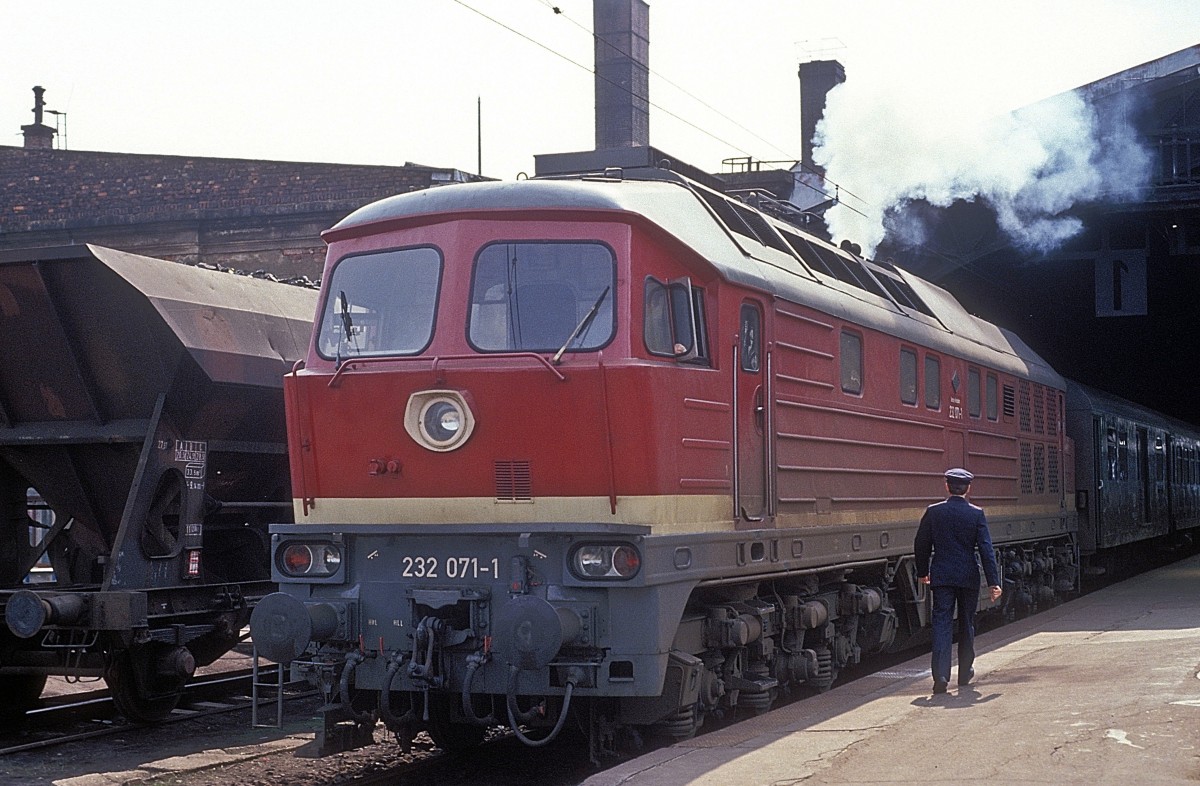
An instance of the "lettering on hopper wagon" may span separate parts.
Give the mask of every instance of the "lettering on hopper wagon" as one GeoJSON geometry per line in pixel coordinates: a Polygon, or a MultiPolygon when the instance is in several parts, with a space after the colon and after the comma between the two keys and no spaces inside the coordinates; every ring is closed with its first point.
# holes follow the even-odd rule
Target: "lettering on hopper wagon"
{"type": "Polygon", "coordinates": [[[176,440],[175,445],[175,461],[186,463],[198,463],[203,464],[206,460],[206,441],[180,440],[176,440]]]}

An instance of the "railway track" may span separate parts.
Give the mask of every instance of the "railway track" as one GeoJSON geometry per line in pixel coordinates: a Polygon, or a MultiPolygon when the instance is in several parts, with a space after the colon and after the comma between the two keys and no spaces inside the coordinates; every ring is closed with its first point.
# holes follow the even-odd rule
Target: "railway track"
{"type": "MultiPolygon", "coordinates": [[[[250,672],[244,669],[194,683],[164,727],[124,724],[102,690],[49,699],[44,707],[28,715],[21,730],[0,734],[0,783],[8,773],[24,784],[50,784],[86,773],[109,773],[121,769],[138,770],[129,782],[110,775],[113,783],[133,782],[141,786],[229,786],[277,786],[294,783],[318,785],[343,783],[442,786],[512,786],[537,783],[541,786],[572,786],[598,772],[587,760],[585,739],[570,724],[548,748],[532,749],[518,743],[510,734],[495,732],[476,750],[447,756],[421,734],[405,752],[381,725],[375,729],[376,745],[319,759],[306,758],[300,746],[313,736],[317,722],[309,720],[322,700],[317,693],[288,686],[284,731],[250,729],[250,672]],[[170,773],[160,771],[162,759],[194,758],[170,773]],[[46,767],[47,775],[41,779],[26,777],[31,767],[46,767]],[[210,753],[237,752],[214,767],[210,753]],[[76,758],[75,766],[65,769],[55,761],[76,758]],[[290,737],[288,745],[273,747],[271,741],[290,737]]],[[[866,667],[844,670],[837,684],[893,668],[928,649],[917,648],[879,658],[866,667]]],[[[630,740],[618,756],[602,758],[601,767],[606,768],[658,746],[656,739],[630,740]]],[[[704,727],[703,734],[742,719],[740,715],[704,727]]],[[[1001,624],[1000,618],[982,621],[981,630],[1001,624]]],[[[270,701],[260,702],[260,713],[271,713],[270,701]]]]}
{"type": "MultiPolygon", "coordinates": [[[[48,748],[147,727],[127,721],[119,715],[107,690],[94,690],[46,699],[44,705],[6,723],[0,730],[0,756],[48,748]]],[[[196,678],[186,686],[178,707],[158,726],[174,724],[207,716],[253,709],[253,673],[249,668],[196,678]]],[[[284,682],[283,701],[315,696],[315,692],[305,684],[284,682]]],[[[259,710],[266,717],[273,714],[277,698],[258,700],[259,710]]],[[[260,672],[259,681],[265,681],[270,674],[260,672]]]]}

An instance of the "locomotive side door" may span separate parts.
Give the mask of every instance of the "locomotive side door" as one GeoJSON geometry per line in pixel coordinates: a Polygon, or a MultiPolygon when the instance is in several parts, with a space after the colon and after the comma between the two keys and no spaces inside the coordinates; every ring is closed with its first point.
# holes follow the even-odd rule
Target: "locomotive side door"
{"type": "Polygon", "coordinates": [[[766,354],[763,346],[762,327],[762,310],[757,303],[746,301],[740,306],[738,342],[734,349],[733,373],[735,486],[734,490],[736,527],[747,529],[761,527],[767,510],[767,469],[766,454],[769,404],[766,386],[766,354]]]}

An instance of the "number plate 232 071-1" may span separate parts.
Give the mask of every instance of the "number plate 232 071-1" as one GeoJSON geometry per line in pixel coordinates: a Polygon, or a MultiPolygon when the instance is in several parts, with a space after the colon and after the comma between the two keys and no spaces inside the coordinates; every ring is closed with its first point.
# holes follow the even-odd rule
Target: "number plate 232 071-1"
{"type": "Polygon", "coordinates": [[[499,559],[483,559],[473,557],[404,556],[398,559],[402,578],[431,579],[494,579],[499,577],[499,559]]]}

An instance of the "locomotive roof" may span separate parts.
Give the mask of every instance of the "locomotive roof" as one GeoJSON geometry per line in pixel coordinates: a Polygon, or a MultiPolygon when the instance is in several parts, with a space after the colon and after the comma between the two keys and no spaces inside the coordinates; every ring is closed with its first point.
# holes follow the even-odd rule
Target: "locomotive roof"
{"type": "Polygon", "coordinates": [[[1061,389],[1064,380],[1015,334],[969,314],[949,292],[890,264],[867,262],[767,213],[671,173],[661,171],[648,176],[597,176],[493,182],[445,186],[393,196],[357,209],[323,235],[328,242],[376,229],[373,225],[450,215],[529,211],[609,211],[637,215],[666,232],[712,265],[726,280],[768,292],[789,301],[808,305],[862,326],[878,329],[912,342],[1061,389]],[[860,277],[889,278],[887,288],[872,280],[870,289],[818,270],[794,248],[799,245],[858,270],[860,277]]]}

